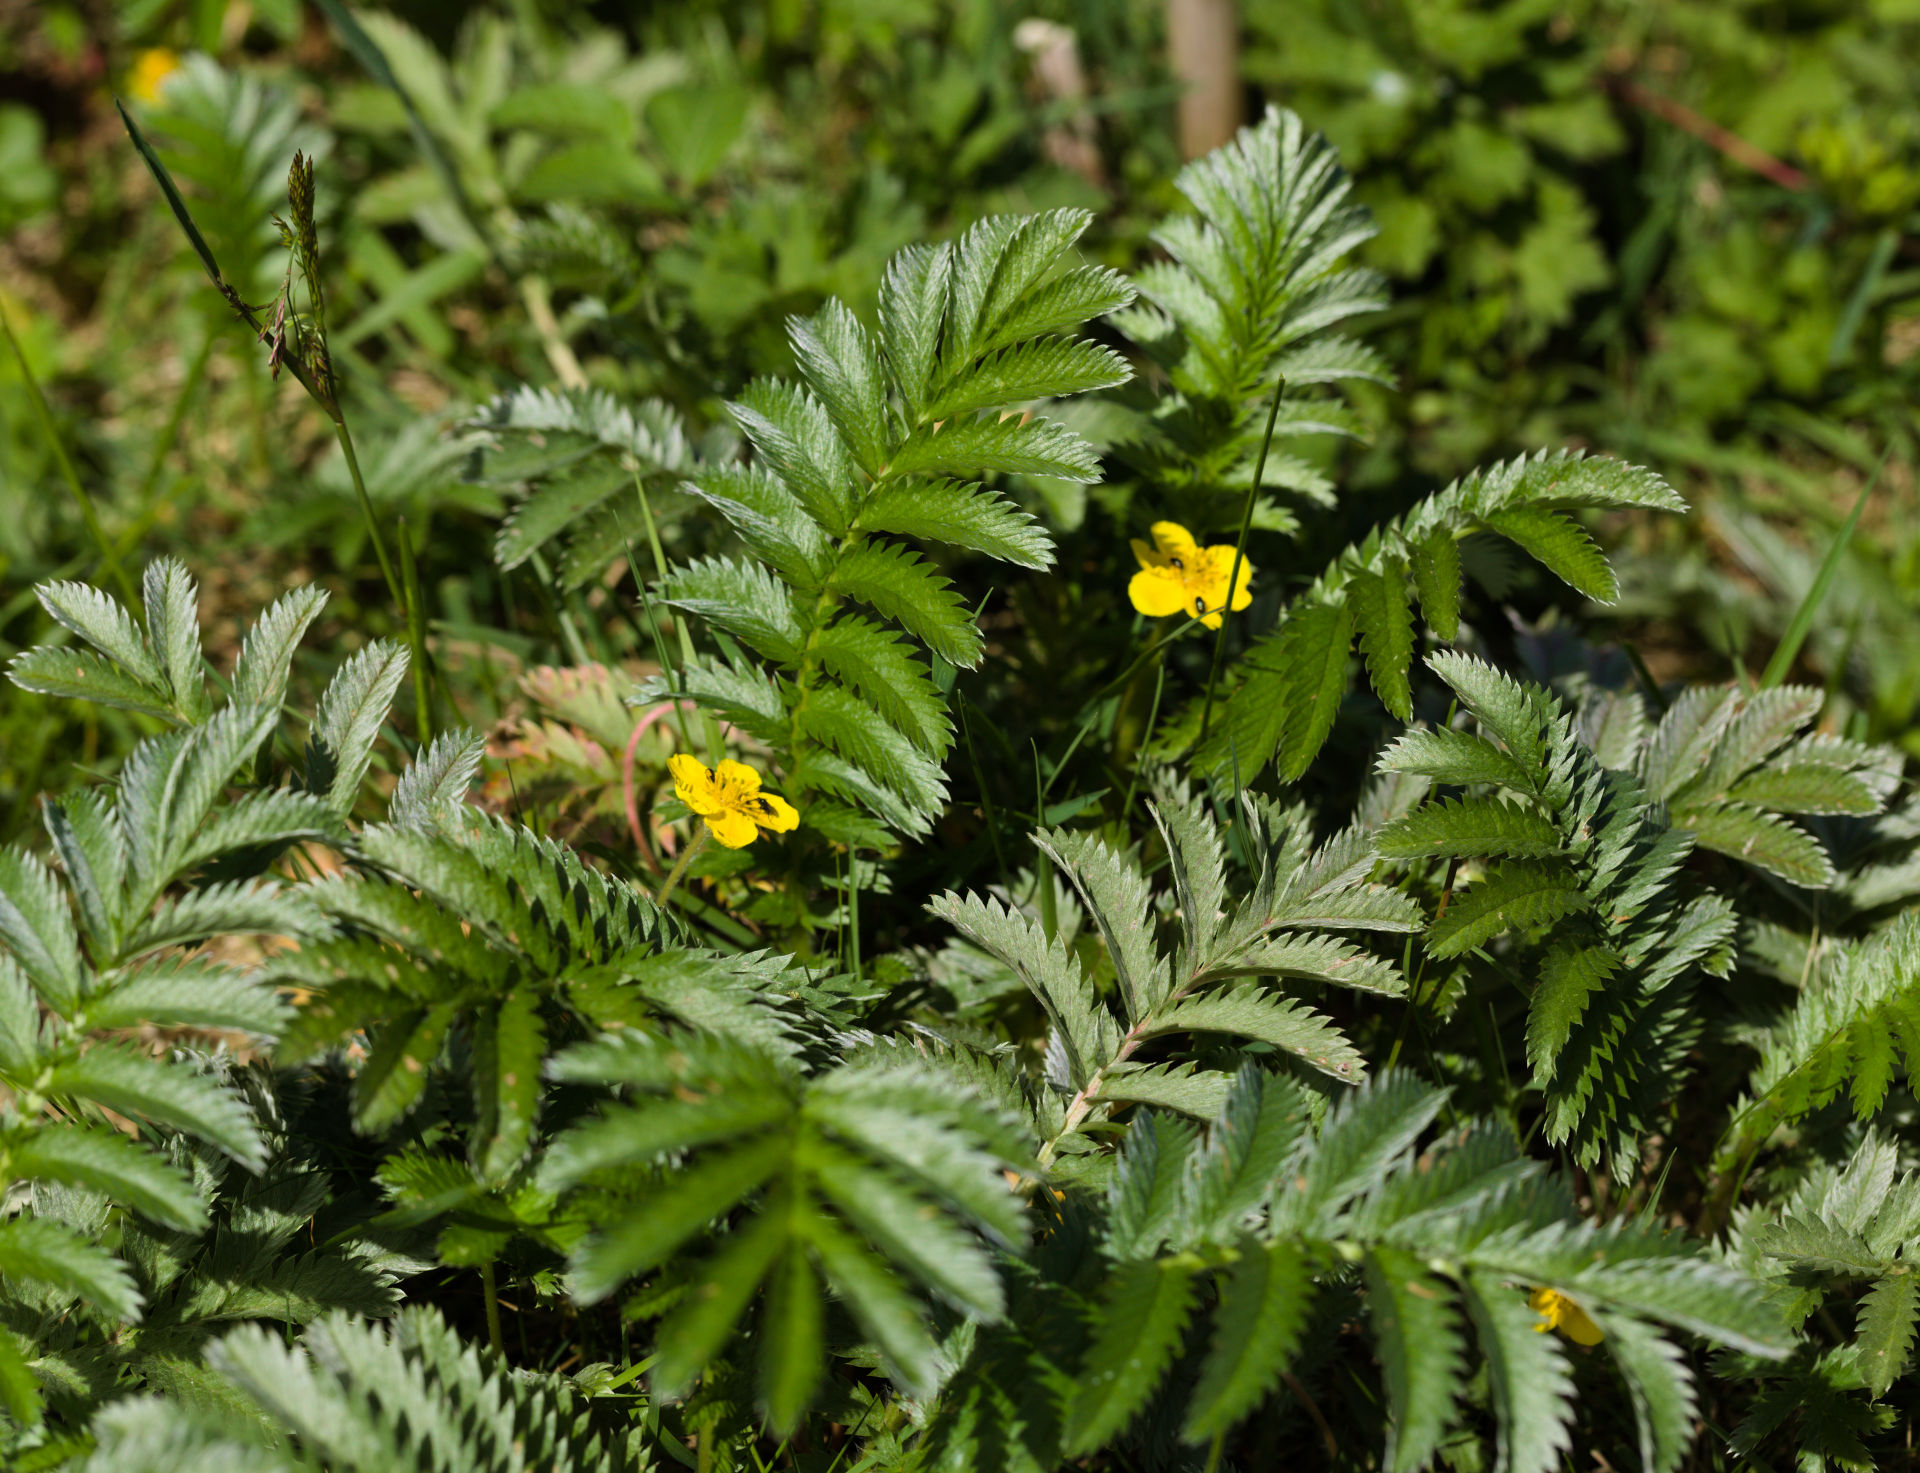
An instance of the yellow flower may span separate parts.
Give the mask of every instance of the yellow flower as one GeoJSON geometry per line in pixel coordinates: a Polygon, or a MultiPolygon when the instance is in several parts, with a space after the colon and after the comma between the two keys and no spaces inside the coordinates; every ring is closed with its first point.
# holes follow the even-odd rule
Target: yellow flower
{"type": "Polygon", "coordinates": [[[1538,1287],[1530,1294],[1529,1305],[1542,1319],[1534,1328],[1541,1333],[1557,1330],[1576,1343],[1585,1346],[1600,1344],[1604,1333],[1577,1303],[1549,1287],[1538,1287]]]}
{"type": "Polygon", "coordinates": [[[180,61],[176,53],[166,48],[150,48],[138,53],[128,77],[127,87],[132,96],[143,103],[153,104],[158,102],[163,85],[179,69],[180,61]]]}
{"type": "Polygon", "coordinates": [[[677,797],[702,819],[715,839],[725,847],[736,849],[752,844],[762,828],[779,834],[798,827],[799,813],[783,798],[761,791],[762,777],[751,767],[725,759],[712,771],[692,755],[677,754],[668,759],[677,797]]]}
{"type": "MultiPolygon", "coordinates": [[[[1165,521],[1152,525],[1153,546],[1135,538],[1130,542],[1142,569],[1129,581],[1129,596],[1135,609],[1153,618],[1183,613],[1200,619],[1208,628],[1219,628],[1228,604],[1228,579],[1234,574],[1235,548],[1227,544],[1200,548],[1185,527],[1165,521]]],[[[1231,610],[1245,609],[1252,602],[1249,588],[1253,567],[1243,554],[1233,583],[1231,610]]]]}

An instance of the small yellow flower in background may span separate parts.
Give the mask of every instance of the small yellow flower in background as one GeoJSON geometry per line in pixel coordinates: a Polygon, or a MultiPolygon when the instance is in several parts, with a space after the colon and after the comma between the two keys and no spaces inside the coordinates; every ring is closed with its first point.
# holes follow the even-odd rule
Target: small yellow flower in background
{"type": "Polygon", "coordinates": [[[780,834],[797,828],[800,815],[784,798],[761,791],[761,774],[741,763],[724,759],[712,771],[692,755],[676,754],[669,759],[669,768],[675,781],[675,795],[703,820],[714,838],[724,847],[738,849],[754,843],[763,829],[780,834]]]}
{"type": "Polygon", "coordinates": [[[150,48],[138,53],[129,75],[127,84],[129,93],[142,103],[153,104],[158,102],[163,85],[180,68],[180,59],[174,51],[166,48],[150,48]]]}
{"type": "MultiPolygon", "coordinates": [[[[1228,579],[1234,574],[1235,548],[1229,544],[1201,548],[1187,530],[1179,524],[1163,521],[1152,525],[1153,546],[1134,538],[1130,542],[1142,569],[1129,581],[1129,596],[1135,609],[1153,618],[1183,613],[1201,619],[1208,628],[1219,628],[1228,604],[1228,579]]],[[[1233,585],[1230,607],[1236,612],[1252,603],[1249,588],[1253,567],[1243,555],[1233,585]]]]}
{"type": "Polygon", "coordinates": [[[1601,1330],[1577,1303],[1551,1288],[1539,1286],[1529,1295],[1529,1307],[1541,1316],[1541,1322],[1535,1326],[1536,1332],[1544,1333],[1550,1330],[1557,1330],[1575,1343],[1585,1346],[1598,1345],[1604,1337],[1601,1330]]]}

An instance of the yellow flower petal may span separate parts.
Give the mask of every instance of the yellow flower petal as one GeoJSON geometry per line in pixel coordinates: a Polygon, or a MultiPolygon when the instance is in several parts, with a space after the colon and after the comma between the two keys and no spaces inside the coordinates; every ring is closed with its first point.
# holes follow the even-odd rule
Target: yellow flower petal
{"type": "Polygon", "coordinates": [[[1156,548],[1138,538],[1131,538],[1129,543],[1141,569],[1163,568],[1168,566],[1166,560],[1156,548]]]}
{"type": "Polygon", "coordinates": [[[179,69],[180,61],[176,53],[166,48],[149,48],[139,53],[129,74],[127,84],[129,92],[139,101],[150,104],[158,101],[164,84],[179,69]]]}
{"type": "Polygon", "coordinates": [[[715,839],[723,846],[733,850],[749,846],[760,835],[755,820],[739,809],[729,809],[725,811],[704,816],[704,821],[715,839]]]}
{"type": "Polygon", "coordinates": [[[762,776],[754,769],[742,763],[728,759],[720,762],[714,773],[717,784],[724,789],[730,789],[733,794],[743,795],[755,793],[761,788],[762,776]]]}
{"type": "Polygon", "coordinates": [[[699,759],[688,754],[675,754],[669,758],[669,770],[674,779],[676,796],[696,814],[704,816],[720,811],[723,805],[712,774],[699,759]]]}
{"type": "Polygon", "coordinates": [[[1575,1343],[1585,1346],[1598,1345],[1604,1338],[1603,1332],[1576,1302],[1551,1288],[1542,1286],[1533,1290],[1529,1297],[1529,1307],[1542,1317],[1534,1329],[1539,1333],[1557,1330],[1575,1343]]]}
{"type": "Polygon", "coordinates": [[[759,794],[754,801],[759,805],[761,812],[756,818],[757,824],[773,832],[782,833],[791,831],[798,827],[799,817],[797,810],[783,798],[773,794],[759,794]]]}
{"type": "Polygon", "coordinates": [[[1158,618],[1188,611],[1187,583],[1172,568],[1147,568],[1133,575],[1128,587],[1129,597],[1135,610],[1150,617],[1158,618]]]}
{"type": "Polygon", "coordinates": [[[1183,525],[1163,520],[1152,525],[1150,531],[1160,555],[1173,567],[1179,570],[1190,572],[1198,566],[1201,551],[1191,533],[1183,525]]]}
{"type": "MultiPolygon", "coordinates": [[[[1207,598],[1210,607],[1219,608],[1226,603],[1225,590],[1229,576],[1234,573],[1235,549],[1231,544],[1208,547],[1203,552],[1207,598]]],[[[1250,560],[1242,556],[1235,576],[1231,608],[1236,611],[1246,608],[1251,602],[1250,584],[1254,569],[1250,560]]]]}

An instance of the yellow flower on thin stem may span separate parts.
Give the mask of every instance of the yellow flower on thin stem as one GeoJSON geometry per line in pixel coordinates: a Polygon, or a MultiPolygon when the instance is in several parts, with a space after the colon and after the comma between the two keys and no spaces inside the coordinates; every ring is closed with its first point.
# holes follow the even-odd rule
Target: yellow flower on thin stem
{"type": "Polygon", "coordinates": [[[1208,628],[1220,628],[1225,610],[1241,611],[1251,603],[1249,586],[1253,572],[1252,563],[1242,554],[1236,575],[1234,545],[1199,546],[1187,528],[1164,520],[1151,526],[1152,545],[1135,538],[1130,543],[1142,569],[1129,581],[1129,597],[1136,610],[1153,618],[1182,614],[1197,618],[1208,628]],[[1234,581],[1229,599],[1229,577],[1234,581]]]}
{"type": "Polygon", "coordinates": [[[1528,1306],[1542,1317],[1534,1329],[1540,1333],[1557,1330],[1575,1343],[1585,1346],[1598,1345],[1604,1337],[1602,1331],[1577,1303],[1553,1289],[1545,1286],[1532,1290],[1528,1306]]]}
{"type": "Polygon", "coordinates": [[[176,53],[166,48],[149,48],[138,53],[128,76],[127,86],[130,94],[139,101],[150,105],[158,102],[163,85],[180,68],[180,59],[176,53]]]}
{"type": "Polygon", "coordinates": [[[754,843],[763,829],[775,833],[789,832],[798,826],[799,814],[784,798],[763,791],[761,774],[742,763],[723,759],[714,770],[689,754],[676,754],[669,759],[669,768],[674,779],[676,796],[704,821],[707,830],[724,847],[738,849],[754,843]]]}

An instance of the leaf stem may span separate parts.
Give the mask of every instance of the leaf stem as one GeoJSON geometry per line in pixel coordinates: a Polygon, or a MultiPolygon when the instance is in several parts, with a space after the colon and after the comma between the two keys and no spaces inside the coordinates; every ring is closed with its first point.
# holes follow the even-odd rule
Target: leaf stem
{"type": "Polygon", "coordinates": [[[1284,375],[1277,375],[1272,401],[1259,456],[1244,499],[1241,522],[1221,613],[1221,620],[1210,667],[1197,746],[1204,744],[1209,731],[1211,712],[1224,653],[1235,589],[1242,566],[1252,518],[1276,426],[1286,382],[1284,375]]]}

